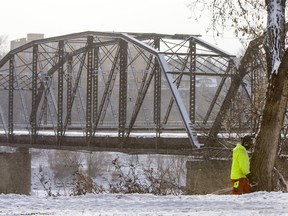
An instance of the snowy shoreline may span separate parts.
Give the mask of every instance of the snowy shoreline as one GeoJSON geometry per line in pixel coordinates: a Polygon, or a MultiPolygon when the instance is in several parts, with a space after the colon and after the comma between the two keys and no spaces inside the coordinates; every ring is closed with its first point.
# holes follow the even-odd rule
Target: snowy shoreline
{"type": "Polygon", "coordinates": [[[263,215],[288,215],[288,193],[274,192],[258,192],[239,196],[231,195],[200,195],[158,196],[150,194],[90,194],[83,196],[71,196],[45,197],[42,193],[34,193],[32,196],[11,194],[6,195],[0,194],[0,215],[82,215],[105,215],[109,216],[120,215],[160,215],[164,216],[171,215],[207,215],[211,216],[218,215],[233,215],[237,216],[241,215],[245,216],[254,215],[252,216],[263,215]]]}

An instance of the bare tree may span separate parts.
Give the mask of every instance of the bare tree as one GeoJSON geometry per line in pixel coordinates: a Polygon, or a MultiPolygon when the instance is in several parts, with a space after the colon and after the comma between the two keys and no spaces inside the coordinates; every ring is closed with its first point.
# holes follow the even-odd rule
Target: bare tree
{"type": "Polygon", "coordinates": [[[265,4],[264,0],[260,1],[250,0],[190,0],[190,2],[187,6],[191,12],[191,18],[193,18],[197,21],[205,16],[205,19],[210,16],[211,20],[211,25],[207,26],[207,32],[211,31],[218,36],[229,29],[234,31],[235,35],[240,38],[242,37],[246,39],[248,38],[252,39],[260,36],[263,32],[265,28],[266,20],[265,16],[266,12],[265,4]]]}
{"type": "Polygon", "coordinates": [[[267,14],[267,24],[266,35],[264,45],[266,54],[268,77],[268,87],[266,93],[266,101],[263,112],[262,120],[256,141],[255,151],[253,155],[252,154],[251,167],[252,173],[255,179],[258,183],[258,189],[272,191],[275,187],[273,180],[273,171],[280,143],[281,130],[282,128],[286,110],[288,87],[288,50],[285,51],[285,12],[286,0],[266,0],[267,14]]]}
{"type": "Polygon", "coordinates": [[[230,25],[234,30],[236,36],[245,36],[253,39],[259,37],[262,33],[264,36],[264,46],[266,55],[268,86],[266,90],[266,99],[263,111],[262,120],[256,138],[256,144],[251,161],[251,171],[253,179],[258,183],[258,190],[272,191],[275,187],[273,180],[273,171],[277,155],[277,151],[280,145],[280,137],[286,110],[288,89],[288,52],[285,48],[285,12],[286,0],[265,0],[260,1],[250,0],[212,0],[208,1],[202,0],[191,0],[189,7],[192,11],[201,5],[203,10],[208,8],[212,14],[211,25],[214,32],[218,33],[222,31],[224,26],[230,25]]]}

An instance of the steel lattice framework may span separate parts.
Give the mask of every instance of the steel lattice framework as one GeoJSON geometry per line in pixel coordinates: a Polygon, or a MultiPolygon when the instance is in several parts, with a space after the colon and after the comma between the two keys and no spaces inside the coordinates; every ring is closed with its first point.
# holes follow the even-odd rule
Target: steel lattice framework
{"type": "MultiPolygon", "coordinates": [[[[61,146],[70,141],[73,136],[81,137],[78,145],[89,147],[95,144],[95,139],[105,132],[116,132],[118,140],[125,140],[137,132],[153,132],[155,137],[160,139],[162,133],[185,130],[192,146],[201,147],[197,134],[207,129],[212,134],[217,134],[220,129],[221,115],[228,94],[230,98],[234,95],[247,71],[239,78],[239,72],[235,68],[233,56],[203,41],[199,36],[191,35],[176,35],[136,33],[94,32],[89,31],[33,41],[10,51],[0,62],[0,89],[1,93],[0,114],[0,125],[5,137],[2,142],[15,142],[15,136],[20,134],[29,137],[29,141],[22,142],[31,146],[44,141],[43,136],[47,135],[55,145],[61,146]]],[[[118,147],[122,149],[125,142],[120,142],[118,147]]]]}

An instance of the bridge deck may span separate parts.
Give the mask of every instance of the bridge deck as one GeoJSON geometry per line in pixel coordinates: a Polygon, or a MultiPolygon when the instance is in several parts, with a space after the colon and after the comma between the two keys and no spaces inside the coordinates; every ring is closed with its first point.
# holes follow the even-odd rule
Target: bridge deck
{"type": "MultiPolygon", "coordinates": [[[[135,136],[126,138],[122,138],[115,136],[103,136],[93,137],[88,143],[85,136],[65,136],[61,141],[61,145],[58,144],[55,136],[49,136],[41,135],[37,136],[37,141],[32,145],[31,135],[15,135],[9,139],[8,139],[6,135],[0,135],[0,146],[7,146],[19,148],[55,149],[77,151],[85,150],[90,151],[99,151],[120,152],[130,154],[155,154],[178,155],[183,155],[199,157],[213,157],[214,155],[218,157],[229,157],[231,149],[223,149],[223,147],[215,148],[204,147],[200,149],[192,146],[188,137],[183,134],[183,136],[179,135],[175,136],[165,136],[159,137],[147,136],[135,136]]],[[[199,141],[204,142],[203,138],[199,137],[199,141]]]]}

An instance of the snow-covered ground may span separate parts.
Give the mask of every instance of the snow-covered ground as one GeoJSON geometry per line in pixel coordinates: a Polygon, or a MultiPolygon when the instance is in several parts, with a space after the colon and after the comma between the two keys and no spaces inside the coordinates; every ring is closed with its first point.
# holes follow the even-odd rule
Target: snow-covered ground
{"type": "MultiPolygon", "coordinates": [[[[61,191],[61,195],[54,197],[47,197],[47,193],[39,183],[39,179],[35,178],[38,174],[38,169],[40,165],[47,169],[48,165],[48,154],[41,151],[32,156],[32,191],[31,196],[11,194],[5,195],[0,193],[0,216],[13,215],[52,215],[59,216],[64,215],[75,216],[79,215],[108,216],[118,216],[122,215],[131,216],[161,216],[186,216],[190,215],[211,216],[252,216],[273,215],[277,216],[282,215],[288,215],[288,193],[274,192],[258,192],[239,196],[231,195],[178,195],[158,196],[150,194],[113,194],[106,192],[99,194],[90,194],[83,196],[69,196],[70,193],[61,191]]],[[[108,161],[104,164],[109,164],[110,160],[115,158],[106,153],[104,157],[102,152],[100,160],[104,158],[108,161]]],[[[136,161],[141,164],[143,159],[139,156],[136,161]]],[[[159,158],[158,160],[163,162],[165,158],[159,158]]],[[[125,156],[119,154],[119,159],[125,156]]],[[[150,158],[152,162],[156,158],[150,158]]]]}
{"type": "Polygon", "coordinates": [[[259,192],[238,196],[232,195],[196,195],[164,196],[157,196],[149,194],[108,194],[77,196],[72,196],[46,197],[40,194],[34,194],[30,196],[9,194],[11,195],[0,195],[0,215],[61,215],[67,215],[71,216],[82,215],[105,216],[129,215],[142,216],[146,215],[177,216],[186,215],[217,216],[252,216],[273,215],[277,216],[282,215],[288,215],[288,193],[272,192],[259,192]]]}

